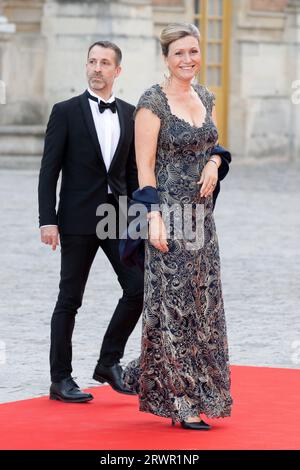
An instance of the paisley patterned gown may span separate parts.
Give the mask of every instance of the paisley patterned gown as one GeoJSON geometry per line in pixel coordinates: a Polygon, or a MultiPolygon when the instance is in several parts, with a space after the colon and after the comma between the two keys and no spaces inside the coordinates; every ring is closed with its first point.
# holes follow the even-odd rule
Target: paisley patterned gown
{"type": "Polygon", "coordinates": [[[155,171],[157,187],[161,204],[168,208],[174,204],[178,208],[191,207],[192,228],[198,236],[197,243],[191,243],[191,232],[187,231],[181,238],[176,238],[174,228],[178,210],[170,219],[171,229],[168,235],[169,253],[162,253],[145,240],[145,285],[141,353],[140,358],[131,362],[124,370],[124,382],[139,393],[140,410],[179,421],[203,413],[210,417],[230,416],[232,401],[230,394],[230,378],[227,337],[220,274],[219,248],[214,219],[212,196],[201,199],[199,181],[201,173],[210,156],[210,149],[217,143],[218,133],[212,119],[212,111],[215,96],[202,85],[193,85],[206,109],[205,121],[200,128],[192,125],[172,114],[167,98],[160,85],[154,85],[142,95],[136,109],[148,108],[160,118],[161,124],[158,140],[155,171]]]}

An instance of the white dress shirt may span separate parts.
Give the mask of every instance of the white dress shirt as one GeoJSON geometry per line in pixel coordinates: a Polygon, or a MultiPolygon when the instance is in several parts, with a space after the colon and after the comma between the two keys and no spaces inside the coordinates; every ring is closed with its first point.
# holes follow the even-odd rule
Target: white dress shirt
{"type": "MultiPolygon", "coordinates": [[[[96,130],[102,153],[102,154],[107,171],[108,171],[112,160],[116,150],[120,137],[120,125],[118,115],[118,113],[113,113],[108,109],[101,113],[100,113],[97,102],[89,99],[89,103],[91,108],[96,130]]],[[[98,104],[101,100],[107,103],[115,101],[114,94],[108,99],[110,100],[105,100],[97,95],[88,88],[89,93],[94,97],[98,98],[98,104]]],[[[112,192],[108,184],[108,193],[112,193],[112,192]]]]}
{"type": "MultiPolygon", "coordinates": [[[[109,109],[105,110],[102,114],[99,110],[98,104],[101,100],[107,103],[115,101],[115,98],[113,94],[107,101],[95,94],[92,90],[88,88],[90,94],[98,99],[98,103],[90,99],[89,102],[101,150],[104,161],[107,171],[108,171],[120,138],[120,125],[118,113],[114,113],[109,109]]],[[[108,184],[108,193],[112,193],[111,189],[108,184]]],[[[41,227],[54,226],[52,225],[45,225],[41,227]]]]}

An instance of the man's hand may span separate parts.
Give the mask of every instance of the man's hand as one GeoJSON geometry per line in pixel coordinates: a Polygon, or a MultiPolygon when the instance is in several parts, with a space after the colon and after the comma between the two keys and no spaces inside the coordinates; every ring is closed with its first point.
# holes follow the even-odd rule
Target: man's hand
{"type": "Polygon", "coordinates": [[[52,245],[52,250],[56,250],[57,245],[59,245],[59,236],[58,227],[56,226],[50,226],[48,227],[41,227],[40,232],[41,230],[41,241],[46,244],[48,245],[52,245]]]}

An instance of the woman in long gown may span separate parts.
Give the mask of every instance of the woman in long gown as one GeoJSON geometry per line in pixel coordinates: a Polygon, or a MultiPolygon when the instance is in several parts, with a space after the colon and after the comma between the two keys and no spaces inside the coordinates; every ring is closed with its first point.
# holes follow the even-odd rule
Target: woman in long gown
{"type": "Polygon", "coordinates": [[[141,356],[126,367],[124,375],[125,384],[139,393],[140,410],[172,419],[173,424],[178,420],[184,428],[198,430],[211,428],[201,419],[200,412],[211,418],[229,416],[231,411],[230,378],[227,338],[220,272],[220,263],[218,242],[213,214],[213,201],[212,194],[218,179],[218,168],[222,162],[219,156],[210,154],[218,139],[214,102],[214,96],[206,87],[192,83],[201,66],[200,33],[193,24],[170,24],[163,30],[161,36],[162,51],[170,76],[163,85],[154,85],[141,96],[135,113],[136,135],[136,154],[140,189],[149,186],[156,188],[160,203],[168,208],[175,204],[182,209],[187,206],[191,207],[192,225],[198,235],[197,243],[190,243],[189,235],[176,239],[176,214],[170,222],[170,230],[168,238],[163,212],[149,212],[149,238],[145,242],[145,282],[141,356]]]}

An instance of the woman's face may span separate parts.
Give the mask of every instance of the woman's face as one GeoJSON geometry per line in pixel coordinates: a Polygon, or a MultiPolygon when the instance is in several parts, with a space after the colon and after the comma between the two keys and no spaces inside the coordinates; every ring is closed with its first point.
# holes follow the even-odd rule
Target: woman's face
{"type": "Polygon", "coordinates": [[[169,51],[168,55],[165,59],[167,65],[169,69],[171,76],[175,76],[178,80],[191,81],[198,72],[199,72],[201,64],[201,54],[198,40],[192,36],[184,36],[186,37],[177,40],[171,43],[169,47],[169,51]]]}

